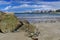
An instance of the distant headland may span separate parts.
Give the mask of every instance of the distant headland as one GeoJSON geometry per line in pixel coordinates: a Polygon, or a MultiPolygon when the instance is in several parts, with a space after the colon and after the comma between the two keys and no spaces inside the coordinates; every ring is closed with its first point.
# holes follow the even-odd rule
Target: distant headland
{"type": "MultiPolygon", "coordinates": [[[[35,10],[31,11],[33,10],[27,11],[17,12],[3,12],[5,13],[15,13],[19,14],[22,13],[27,14],[25,13],[29,13],[33,14],[31,13],[36,14],[60,14],[60,9],[56,9],[58,10],[35,10]]],[[[2,12],[4,11],[0,11],[1,12],[2,12]]]]}

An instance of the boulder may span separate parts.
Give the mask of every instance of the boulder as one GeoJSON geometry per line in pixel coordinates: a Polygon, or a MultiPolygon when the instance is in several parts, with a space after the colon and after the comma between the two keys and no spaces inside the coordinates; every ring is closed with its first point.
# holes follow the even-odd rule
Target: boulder
{"type": "Polygon", "coordinates": [[[3,33],[10,32],[14,31],[17,27],[18,25],[22,25],[21,24],[15,15],[11,14],[7,14],[2,12],[0,14],[0,29],[3,33]]]}
{"type": "Polygon", "coordinates": [[[35,31],[35,26],[31,24],[26,20],[21,20],[17,18],[14,14],[8,13],[0,12],[0,28],[1,32],[5,33],[17,31],[18,29],[21,30],[23,29],[25,31],[29,34],[36,32],[35,31]]]}

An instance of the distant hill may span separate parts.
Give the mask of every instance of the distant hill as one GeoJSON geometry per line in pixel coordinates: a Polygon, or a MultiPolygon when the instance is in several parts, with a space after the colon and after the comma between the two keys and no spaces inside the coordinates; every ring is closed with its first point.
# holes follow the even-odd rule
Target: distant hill
{"type": "Polygon", "coordinates": [[[56,12],[60,12],[60,9],[59,9],[57,10],[56,11],[56,12]]]}
{"type": "Polygon", "coordinates": [[[36,14],[60,14],[60,9],[56,9],[58,10],[39,10],[31,11],[30,13],[30,11],[19,13],[16,14],[23,14],[21,13],[25,14],[29,14],[27,13],[33,14],[31,13],[36,14]]]}

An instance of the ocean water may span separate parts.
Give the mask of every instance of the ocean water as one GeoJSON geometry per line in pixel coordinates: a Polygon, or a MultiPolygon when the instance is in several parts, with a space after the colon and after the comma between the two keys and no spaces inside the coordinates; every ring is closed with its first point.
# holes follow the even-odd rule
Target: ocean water
{"type": "Polygon", "coordinates": [[[31,14],[25,13],[27,14],[21,13],[22,14],[16,13],[14,14],[18,17],[31,17],[40,16],[38,17],[45,16],[60,16],[60,14],[35,14],[31,13],[33,14],[29,13],[31,14]]]}
{"type": "Polygon", "coordinates": [[[49,20],[55,20],[60,19],[60,14],[32,14],[34,13],[30,14],[26,13],[27,14],[20,13],[22,14],[16,13],[15,14],[18,18],[27,20],[31,22],[36,22],[49,20]]]}

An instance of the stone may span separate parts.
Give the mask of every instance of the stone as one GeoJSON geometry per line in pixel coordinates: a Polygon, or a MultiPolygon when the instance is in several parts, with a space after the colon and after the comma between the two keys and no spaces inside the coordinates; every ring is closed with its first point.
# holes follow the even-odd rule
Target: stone
{"type": "Polygon", "coordinates": [[[0,18],[0,29],[3,33],[10,32],[14,31],[17,27],[18,25],[22,25],[21,24],[15,15],[12,14],[8,14],[1,12],[0,15],[1,13],[0,18]],[[3,15],[2,16],[2,14],[3,14],[3,15]]]}

